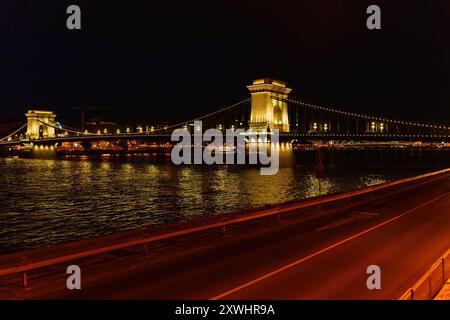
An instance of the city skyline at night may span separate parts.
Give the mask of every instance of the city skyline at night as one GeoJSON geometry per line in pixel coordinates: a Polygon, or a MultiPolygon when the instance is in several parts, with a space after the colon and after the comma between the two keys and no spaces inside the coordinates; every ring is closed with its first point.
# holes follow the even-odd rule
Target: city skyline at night
{"type": "Polygon", "coordinates": [[[114,2],[79,2],[83,15],[83,28],[77,31],[65,29],[66,3],[39,3],[27,1],[13,5],[7,1],[3,3],[1,32],[6,48],[1,54],[3,76],[1,85],[8,94],[2,96],[2,121],[20,117],[29,108],[47,108],[55,111],[73,124],[77,123],[79,115],[72,107],[116,108],[117,112],[102,113],[105,120],[124,120],[136,122],[146,119],[171,122],[194,117],[248,96],[244,87],[250,80],[262,77],[272,77],[286,80],[293,87],[296,97],[317,104],[334,106],[346,110],[409,120],[439,123],[450,117],[448,106],[449,68],[447,59],[449,31],[445,24],[448,19],[448,2],[440,1],[433,5],[414,0],[406,4],[383,1],[383,27],[379,30],[368,30],[365,26],[367,4],[361,1],[284,2],[276,5],[278,14],[272,14],[270,2],[235,7],[221,2],[192,4],[137,3],[131,7],[114,2]]]}
{"type": "Polygon", "coordinates": [[[419,303],[404,304],[402,300],[450,300],[450,1],[364,0],[222,1],[197,2],[80,0],[4,0],[0,2],[0,290],[0,300],[37,300],[29,309],[23,301],[19,308],[38,314],[41,307],[47,312],[58,304],[74,315],[84,311],[86,300],[116,300],[95,305],[128,319],[136,312],[152,319],[290,319],[309,314],[308,306],[318,318],[324,310],[336,313],[339,308],[363,318],[354,306],[383,313],[385,300],[398,300],[391,305],[412,311],[419,303]],[[78,305],[54,303],[58,300],[77,300],[78,305]]]}

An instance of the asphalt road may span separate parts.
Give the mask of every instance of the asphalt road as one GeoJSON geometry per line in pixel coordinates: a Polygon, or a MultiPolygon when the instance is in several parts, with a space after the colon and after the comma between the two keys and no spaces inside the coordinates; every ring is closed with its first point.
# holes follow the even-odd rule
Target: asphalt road
{"type": "Polygon", "coordinates": [[[450,176],[416,190],[409,191],[387,202],[356,210],[349,210],[337,221],[318,221],[316,225],[308,228],[292,223],[281,224],[276,227],[242,238],[211,241],[203,251],[181,254],[177,259],[128,270],[118,275],[83,285],[82,290],[76,291],[63,290],[41,297],[47,299],[266,299],[397,299],[423,275],[426,271],[450,246],[450,176]],[[366,270],[369,265],[378,265],[381,269],[381,290],[369,290],[366,285],[367,275],[366,270]]]}

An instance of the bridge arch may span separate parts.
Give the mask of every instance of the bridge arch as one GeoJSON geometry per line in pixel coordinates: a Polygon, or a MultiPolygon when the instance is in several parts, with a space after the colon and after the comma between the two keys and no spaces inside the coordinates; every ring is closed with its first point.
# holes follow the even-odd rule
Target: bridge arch
{"type": "Polygon", "coordinates": [[[27,118],[27,128],[26,135],[31,139],[50,138],[55,136],[55,129],[52,127],[44,124],[53,124],[56,117],[56,114],[50,111],[34,110],[29,110],[25,115],[27,118]]]}

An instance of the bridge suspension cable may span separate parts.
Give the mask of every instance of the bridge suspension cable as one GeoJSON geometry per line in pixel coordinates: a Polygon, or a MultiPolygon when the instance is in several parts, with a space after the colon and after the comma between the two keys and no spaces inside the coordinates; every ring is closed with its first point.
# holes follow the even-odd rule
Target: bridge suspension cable
{"type": "Polygon", "coordinates": [[[38,122],[45,125],[53,128],[58,130],[62,130],[72,133],[79,134],[83,134],[80,132],[75,130],[65,129],[61,127],[63,126],[59,127],[48,123],[46,123],[40,120],[35,120],[38,122]]]}
{"type": "Polygon", "coordinates": [[[62,127],[57,129],[66,131],[70,132],[74,132],[80,134],[85,134],[83,135],[89,134],[93,135],[93,133],[90,133],[82,132],[77,129],[61,123],[59,122],[51,121],[51,120],[49,121],[55,125],[58,124],[62,127]]]}
{"type": "MultiPolygon", "coordinates": [[[[247,98],[231,105],[221,108],[217,110],[196,118],[178,123],[162,128],[158,129],[153,132],[154,133],[182,126],[190,123],[196,120],[201,120],[236,108],[246,103],[250,102],[251,98],[247,98]]],[[[63,126],[60,122],[58,127],[55,122],[51,123],[47,123],[40,120],[36,120],[40,123],[58,130],[62,130],[79,135],[86,135],[86,133],[74,129],[67,126],[63,126]]],[[[89,135],[93,135],[92,133],[88,133],[89,135]]]]}
{"type": "Polygon", "coordinates": [[[330,112],[346,116],[377,121],[381,121],[391,123],[419,127],[435,129],[439,129],[450,130],[450,126],[429,124],[407,121],[390,119],[386,118],[378,117],[340,110],[331,107],[316,105],[293,99],[289,98],[283,98],[273,95],[272,97],[273,99],[306,107],[322,111],[330,112]]]}
{"type": "Polygon", "coordinates": [[[28,125],[26,124],[23,125],[18,129],[12,133],[5,137],[0,139],[0,142],[6,140],[10,137],[14,135],[20,131],[28,125]]]}
{"type": "Polygon", "coordinates": [[[193,122],[194,121],[202,120],[209,117],[213,116],[217,114],[225,112],[235,108],[251,101],[251,98],[247,98],[231,105],[222,108],[199,117],[194,118],[190,120],[178,123],[168,126],[167,127],[155,130],[155,132],[158,131],[162,131],[170,129],[179,127],[193,122]]]}

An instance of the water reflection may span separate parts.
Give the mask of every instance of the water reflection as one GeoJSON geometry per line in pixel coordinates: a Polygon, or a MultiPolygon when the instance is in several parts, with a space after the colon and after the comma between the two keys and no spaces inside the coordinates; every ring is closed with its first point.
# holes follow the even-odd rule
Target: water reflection
{"type": "MultiPolygon", "coordinates": [[[[295,158],[289,144],[280,144],[280,170],[276,176],[261,176],[259,167],[226,165],[218,166],[176,166],[167,161],[149,161],[148,157],[129,157],[123,161],[109,156],[93,162],[85,157],[77,161],[69,160],[0,159],[0,253],[44,246],[55,243],[100,236],[123,230],[138,228],[175,221],[190,219],[197,216],[219,214],[224,212],[316,196],[319,191],[319,182],[315,174],[315,153],[305,153],[295,158]]],[[[439,155],[422,153],[412,155],[408,153],[375,155],[362,152],[345,154],[331,153],[325,155],[326,172],[320,182],[321,194],[338,192],[381,183],[394,179],[418,174],[448,166],[450,157],[448,153],[439,155]]]]}

